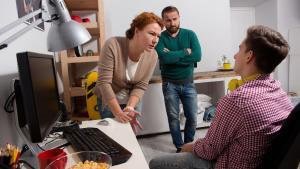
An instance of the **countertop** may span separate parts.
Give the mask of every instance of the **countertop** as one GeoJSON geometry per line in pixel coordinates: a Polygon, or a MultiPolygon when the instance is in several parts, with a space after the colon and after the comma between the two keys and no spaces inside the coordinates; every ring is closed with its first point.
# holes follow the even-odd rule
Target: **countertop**
{"type": "MultiPolygon", "coordinates": [[[[228,77],[238,76],[238,74],[237,74],[233,71],[208,71],[206,72],[198,72],[194,73],[194,80],[205,79],[217,78],[228,77]]],[[[155,75],[157,76],[152,76],[152,78],[150,80],[149,84],[157,83],[161,83],[162,81],[161,76],[159,75],[155,75]]]]}

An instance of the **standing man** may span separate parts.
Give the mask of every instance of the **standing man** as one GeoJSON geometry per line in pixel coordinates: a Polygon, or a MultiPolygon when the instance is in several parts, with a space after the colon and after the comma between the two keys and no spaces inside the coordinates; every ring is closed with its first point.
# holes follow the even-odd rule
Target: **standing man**
{"type": "Polygon", "coordinates": [[[193,80],[194,63],[195,64],[200,61],[201,55],[201,48],[196,34],[191,30],[180,28],[180,18],[178,8],[169,5],[162,10],[162,18],[165,25],[166,29],[161,35],[159,42],[156,48],[159,57],[162,79],[163,81],[162,86],[164,97],[165,105],[167,113],[170,131],[173,139],[173,143],[178,150],[175,152],[180,152],[183,144],[193,142],[197,123],[197,94],[193,80]],[[180,129],[179,108],[179,104],[181,100],[186,120],[184,131],[184,140],[183,142],[180,129]]]}
{"type": "Polygon", "coordinates": [[[261,165],[263,157],[269,147],[271,142],[292,110],[292,105],[287,95],[281,88],[279,82],[273,79],[270,75],[281,61],[285,59],[289,50],[289,46],[287,42],[280,33],[267,27],[258,25],[248,28],[246,38],[239,46],[239,51],[234,55],[235,62],[234,71],[240,75],[243,81],[242,85],[219,100],[216,110],[216,114],[208,131],[205,137],[197,139],[194,143],[185,144],[182,148],[182,153],[161,156],[151,160],[149,165],[151,169],[192,169],[196,168],[207,169],[256,169],[261,165]]]}

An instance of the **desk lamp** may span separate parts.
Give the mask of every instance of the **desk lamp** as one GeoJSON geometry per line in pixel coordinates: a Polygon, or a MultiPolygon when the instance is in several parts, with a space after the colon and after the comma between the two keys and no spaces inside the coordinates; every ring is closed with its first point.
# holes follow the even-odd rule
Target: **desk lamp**
{"type": "Polygon", "coordinates": [[[43,7],[29,14],[24,16],[10,24],[0,29],[0,35],[5,33],[24,22],[29,19],[34,17],[37,15],[42,14],[42,18],[37,20],[0,43],[0,50],[7,47],[9,43],[10,43],[34,27],[38,25],[43,22],[48,22],[52,22],[52,25],[48,33],[47,42],[48,51],[53,52],[76,47],[87,42],[91,39],[91,35],[89,33],[84,27],[72,20],[69,13],[63,0],[46,0],[47,5],[50,16],[50,20],[46,21],[44,15],[47,11],[43,7]]]}

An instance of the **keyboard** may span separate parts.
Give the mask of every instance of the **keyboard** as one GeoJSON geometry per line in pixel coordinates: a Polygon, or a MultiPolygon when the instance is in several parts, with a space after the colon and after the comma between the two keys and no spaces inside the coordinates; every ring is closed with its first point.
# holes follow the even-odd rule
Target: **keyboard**
{"type": "Polygon", "coordinates": [[[63,134],[66,139],[70,142],[75,151],[98,151],[103,152],[109,155],[112,159],[112,165],[117,165],[125,162],[131,157],[132,153],[130,152],[118,143],[97,128],[76,128],[72,130],[66,130],[63,134]]]}

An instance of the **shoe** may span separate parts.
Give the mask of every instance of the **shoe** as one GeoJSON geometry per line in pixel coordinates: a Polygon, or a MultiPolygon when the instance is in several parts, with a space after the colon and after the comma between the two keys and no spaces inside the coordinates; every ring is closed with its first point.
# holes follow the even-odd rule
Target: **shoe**
{"type": "Polygon", "coordinates": [[[180,153],[182,149],[183,148],[177,148],[176,153],[180,153]]]}

